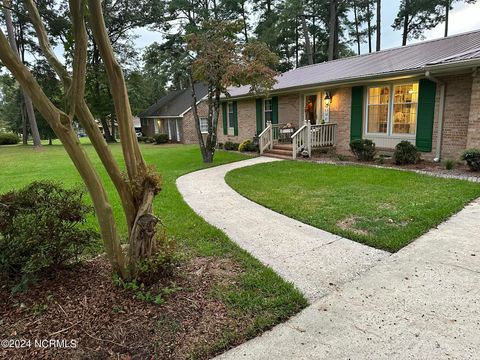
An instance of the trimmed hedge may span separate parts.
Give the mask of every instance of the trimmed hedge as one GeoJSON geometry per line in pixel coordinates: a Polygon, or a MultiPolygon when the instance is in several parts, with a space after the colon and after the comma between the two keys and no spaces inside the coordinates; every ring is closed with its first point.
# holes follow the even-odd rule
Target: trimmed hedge
{"type": "Polygon", "coordinates": [[[350,141],[350,148],[352,152],[356,157],[359,160],[371,161],[374,160],[376,153],[376,147],[374,142],[370,140],[366,139],[358,139],[350,141]]]}
{"type": "Polygon", "coordinates": [[[464,151],[464,152],[461,156],[461,160],[467,161],[466,162],[471,171],[480,171],[480,149],[472,148],[473,149],[468,149],[464,151]]]}
{"type": "Polygon", "coordinates": [[[158,144],[163,144],[168,143],[169,139],[167,134],[158,134],[154,136],[155,143],[158,144]]]}
{"type": "Polygon", "coordinates": [[[394,162],[398,165],[415,164],[420,160],[420,154],[416,147],[411,143],[409,141],[403,140],[395,147],[395,151],[393,157],[394,162]]]}
{"type": "Polygon", "coordinates": [[[15,134],[11,133],[0,133],[0,145],[11,145],[18,144],[20,141],[19,137],[15,134]]]}
{"type": "Polygon", "coordinates": [[[225,150],[229,150],[238,151],[238,149],[240,144],[228,141],[224,144],[224,148],[225,150]]]}
{"type": "Polygon", "coordinates": [[[238,150],[241,152],[257,152],[258,150],[258,145],[255,145],[252,141],[252,140],[247,139],[249,140],[245,140],[239,145],[238,150]]]}

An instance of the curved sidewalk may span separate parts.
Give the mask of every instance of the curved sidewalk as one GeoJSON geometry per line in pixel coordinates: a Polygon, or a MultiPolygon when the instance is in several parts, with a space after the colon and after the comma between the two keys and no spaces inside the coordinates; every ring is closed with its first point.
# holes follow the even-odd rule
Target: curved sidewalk
{"type": "Polygon", "coordinates": [[[177,187],[190,207],[211,224],[223,230],[235,242],[265,264],[269,266],[286,280],[293,283],[310,301],[316,300],[336,289],[343,283],[350,281],[388,255],[389,253],[363,245],[305,224],[270,210],[243,197],[227,185],[224,179],[226,173],[230,170],[260,163],[278,161],[272,158],[258,157],[256,158],[215,167],[188,174],[177,179],[177,187]]]}
{"type": "Polygon", "coordinates": [[[280,359],[480,359],[480,199],[474,202],[435,229],[430,231],[402,250],[390,256],[365,247],[317,230],[274,213],[241,197],[225,184],[222,177],[231,169],[271,160],[258,158],[189,174],[178,180],[178,187],[191,207],[208,221],[225,231],[231,238],[277,271],[285,278],[291,281],[311,299],[318,299],[313,304],[285,323],[219,356],[221,360],[280,359]],[[344,286],[332,286],[325,278],[333,279],[344,286]],[[302,251],[301,246],[306,246],[309,250],[302,251]],[[273,229],[275,223],[281,230],[273,229]]]}

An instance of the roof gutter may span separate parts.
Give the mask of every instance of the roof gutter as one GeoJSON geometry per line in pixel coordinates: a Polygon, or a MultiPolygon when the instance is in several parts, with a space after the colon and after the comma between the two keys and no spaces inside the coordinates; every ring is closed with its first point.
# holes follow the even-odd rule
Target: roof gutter
{"type": "Polygon", "coordinates": [[[435,155],[434,161],[438,163],[441,159],[442,142],[443,130],[444,119],[445,101],[445,92],[446,86],[445,82],[441,81],[437,78],[433,76],[430,71],[426,71],[425,76],[430,80],[441,86],[440,87],[440,96],[439,113],[438,117],[437,136],[435,155]]]}

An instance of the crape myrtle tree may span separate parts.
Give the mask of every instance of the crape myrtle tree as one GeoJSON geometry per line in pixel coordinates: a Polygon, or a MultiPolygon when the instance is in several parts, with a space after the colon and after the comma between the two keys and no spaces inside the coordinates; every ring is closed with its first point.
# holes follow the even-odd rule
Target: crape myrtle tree
{"type": "Polygon", "coordinates": [[[221,95],[229,96],[228,87],[237,86],[249,85],[251,93],[261,94],[266,93],[272,88],[276,81],[275,77],[277,73],[272,69],[278,62],[278,57],[268,49],[266,45],[257,41],[241,42],[237,36],[244,26],[242,21],[205,20],[202,24],[199,31],[193,33],[188,36],[188,48],[193,59],[190,70],[192,94],[192,109],[197,134],[204,163],[212,163],[213,161],[217,139],[217,132],[220,108],[221,95]],[[208,89],[207,96],[208,116],[207,114],[208,132],[205,140],[200,129],[200,122],[197,107],[197,97],[193,85],[195,81],[201,81],[206,83],[208,89]]]}
{"type": "Polygon", "coordinates": [[[38,110],[64,145],[66,151],[82,178],[91,196],[107,255],[114,271],[127,280],[135,278],[137,274],[139,261],[148,258],[155,253],[156,226],[159,219],[154,216],[152,206],[154,197],[160,189],[160,177],[152,168],[146,165],[139,148],[133,126],[129,100],[122,70],[114,55],[103,17],[101,0],[70,0],[69,4],[73,53],[71,71],[62,64],[56,56],[50,43],[48,35],[34,0],[25,0],[29,16],[35,30],[38,42],[47,61],[57,74],[63,84],[66,102],[64,109],[60,109],[49,99],[33,74],[21,61],[10,47],[4,32],[0,30],[0,60],[25,90],[38,110]],[[122,173],[97,126],[91,112],[85,101],[85,85],[88,39],[85,23],[85,14],[88,14],[88,23],[103,62],[110,86],[120,133],[122,151],[127,173],[122,173]],[[119,233],[114,215],[104,186],[89,157],[79,142],[72,125],[76,117],[87,133],[120,198],[128,229],[129,245],[127,255],[122,251],[119,233]]]}

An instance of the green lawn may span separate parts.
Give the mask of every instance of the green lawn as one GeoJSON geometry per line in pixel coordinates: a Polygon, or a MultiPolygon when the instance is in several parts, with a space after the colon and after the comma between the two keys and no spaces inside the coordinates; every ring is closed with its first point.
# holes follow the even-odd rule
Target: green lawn
{"type": "Polygon", "coordinates": [[[400,249],[459,210],[472,200],[480,196],[480,185],[465,181],[436,178],[411,172],[373,168],[362,166],[346,166],[324,165],[302,162],[285,161],[257,165],[232,171],[226,177],[228,184],[248,198],[271,209],[316,227],[374,247],[394,252],[400,249]]]}
{"type": "MultiPolygon", "coordinates": [[[[224,233],[208,224],[191,210],[183,200],[175,185],[175,179],[183,174],[205,167],[202,163],[200,153],[197,146],[170,146],[142,145],[142,151],[147,162],[155,165],[164,178],[164,187],[154,203],[155,211],[161,218],[166,227],[169,236],[175,238],[188,256],[214,256],[234,259],[242,266],[243,272],[235,283],[211,294],[221,298],[238,317],[252,318],[251,327],[239,334],[229,334],[227,342],[224,338],[219,344],[208,344],[213,348],[228,347],[231,342],[239,342],[239,338],[255,336],[260,332],[284,320],[306,306],[306,301],[301,294],[272,271],[261,264],[227,238],[224,233]]],[[[80,178],[61,145],[43,146],[43,151],[35,152],[31,147],[17,146],[0,146],[0,193],[23,186],[34,180],[47,179],[60,181],[67,186],[81,184],[80,178]]],[[[121,207],[110,182],[106,180],[106,186],[117,217],[120,221],[123,233],[126,232],[124,220],[121,214],[121,207]]],[[[218,152],[215,157],[215,165],[240,160],[245,157],[237,153],[218,152]]],[[[92,155],[95,165],[101,168],[99,159],[95,155],[91,145],[86,145],[87,152],[92,155]]],[[[121,157],[120,144],[112,145],[112,150],[117,158],[121,157]]],[[[103,250],[100,242],[91,250],[94,254],[103,250]]],[[[103,179],[107,180],[106,171],[99,170],[103,179]]],[[[88,222],[96,226],[96,220],[92,217],[88,222]]]]}

